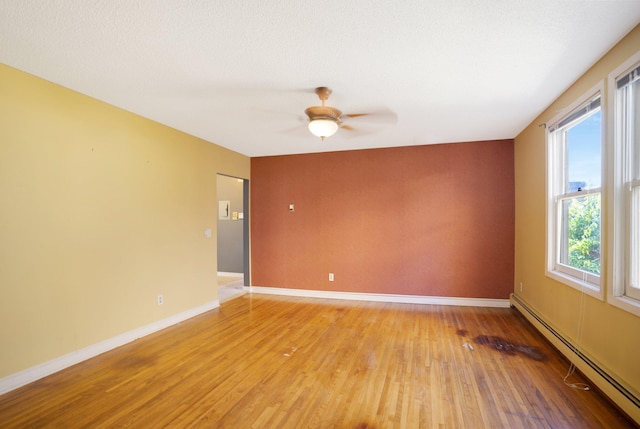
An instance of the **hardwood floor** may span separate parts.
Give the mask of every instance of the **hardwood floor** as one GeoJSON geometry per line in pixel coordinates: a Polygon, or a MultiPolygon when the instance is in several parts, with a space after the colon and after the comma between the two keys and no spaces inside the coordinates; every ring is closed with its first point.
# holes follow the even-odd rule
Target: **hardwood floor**
{"type": "MultiPolygon", "coordinates": [[[[569,364],[513,309],[500,309],[376,303],[283,297],[246,294],[202,315],[75,366],[0,397],[0,427],[7,428],[59,427],[70,428],[132,427],[136,428],[185,427],[227,428],[625,428],[634,426],[595,390],[581,391],[566,387],[562,380],[569,364]]],[[[577,374],[571,381],[585,381],[577,374]]]]}

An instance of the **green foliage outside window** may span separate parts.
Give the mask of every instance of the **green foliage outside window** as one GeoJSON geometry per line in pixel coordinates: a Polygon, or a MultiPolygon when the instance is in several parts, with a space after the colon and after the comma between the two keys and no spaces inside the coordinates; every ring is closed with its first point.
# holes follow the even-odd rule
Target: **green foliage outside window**
{"type": "Polygon", "coordinates": [[[600,194],[594,194],[572,200],[569,206],[568,227],[568,248],[569,266],[595,274],[600,274],[600,228],[601,222],[600,215],[601,209],[600,194]]]}

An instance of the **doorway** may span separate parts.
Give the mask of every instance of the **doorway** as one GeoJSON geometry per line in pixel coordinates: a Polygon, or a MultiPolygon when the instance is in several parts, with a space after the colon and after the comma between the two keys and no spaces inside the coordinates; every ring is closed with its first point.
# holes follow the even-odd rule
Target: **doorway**
{"type": "Polygon", "coordinates": [[[219,296],[220,302],[236,297],[244,293],[246,287],[250,286],[249,257],[249,235],[248,198],[249,182],[245,179],[217,174],[217,257],[219,296]]]}

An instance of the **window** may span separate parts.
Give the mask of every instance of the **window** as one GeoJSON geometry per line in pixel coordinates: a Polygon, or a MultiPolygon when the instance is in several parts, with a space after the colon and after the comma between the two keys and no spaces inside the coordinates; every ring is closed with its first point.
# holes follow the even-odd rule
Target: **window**
{"type": "Polygon", "coordinates": [[[613,211],[612,280],[612,290],[610,294],[613,303],[640,313],[640,249],[640,51],[610,75],[609,84],[612,102],[614,124],[613,131],[613,211]]]}
{"type": "Polygon", "coordinates": [[[555,118],[548,127],[547,142],[547,182],[548,188],[547,219],[547,275],[570,286],[583,290],[587,293],[602,299],[600,284],[601,261],[601,226],[602,146],[603,137],[601,98],[602,89],[601,85],[589,92],[560,116],[555,118]]]}

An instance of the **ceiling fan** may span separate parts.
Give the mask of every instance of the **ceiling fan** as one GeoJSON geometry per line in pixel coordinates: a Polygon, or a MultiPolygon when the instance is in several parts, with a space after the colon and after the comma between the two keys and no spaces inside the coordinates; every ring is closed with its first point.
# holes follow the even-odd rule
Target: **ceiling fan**
{"type": "MultiPolygon", "coordinates": [[[[321,106],[313,106],[306,109],[305,112],[309,119],[308,123],[308,127],[311,133],[323,140],[327,137],[329,137],[336,133],[339,128],[352,131],[354,128],[342,122],[346,118],[354,118],[364,116],[373,115],[370,113],[344,114],[338,109],[330,106],[326,106],[325,104],[332,92],[328,87],[316,87],[315,92],[321,101],[321,106]]],[[[395,121],[395,114],[392,112],[385,112],[384,116],[392,116],[395,121]]],[[[380,116],[379,112],[377,115],[380,116]]]]}

